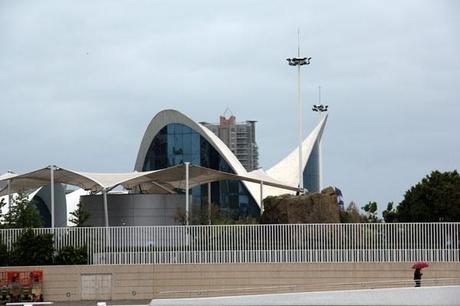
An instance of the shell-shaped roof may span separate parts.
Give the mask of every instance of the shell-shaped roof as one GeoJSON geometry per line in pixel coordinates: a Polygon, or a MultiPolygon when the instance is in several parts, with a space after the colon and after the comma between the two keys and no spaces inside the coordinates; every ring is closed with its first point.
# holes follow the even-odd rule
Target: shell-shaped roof
{"type": "MultiPolygon", "coordinates": [[[[162,128],[169,124],[179,123],[187,126],[205,138],[224,159],[237,175],[247,176],[247,171],[241,163],[224,142],[206,127],[198,123],[176,110],[168,109],[160,112],[152,119],[146,130],[143,137],[137,157],[135,167],[135,171],[141,171],[149,148],[153,140],[162,128]]],[[[257,189],[250,185],[258,185],[242,181],[245,186],[246,186],[256,202],[257,202],[260,207],[260,201],[257,190],[257,189]]]]}

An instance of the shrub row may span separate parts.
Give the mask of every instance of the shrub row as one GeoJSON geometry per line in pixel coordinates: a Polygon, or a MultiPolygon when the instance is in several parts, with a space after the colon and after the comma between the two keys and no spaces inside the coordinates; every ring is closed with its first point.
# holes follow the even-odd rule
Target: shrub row
{"type": "Polygon", "coordinates": [[[0,266],[21,266],[44,265],[69,265],[86,264],[88,263],[86,246],[78,248],[68,246],[61,249],[56,253],[53,243],[53,234],[35,234],[33,230],[29,229],[25,229],[19,236],[17,240],[13,243],[11,251],[8,251],[6,245],[0,243],[0,266]]]}

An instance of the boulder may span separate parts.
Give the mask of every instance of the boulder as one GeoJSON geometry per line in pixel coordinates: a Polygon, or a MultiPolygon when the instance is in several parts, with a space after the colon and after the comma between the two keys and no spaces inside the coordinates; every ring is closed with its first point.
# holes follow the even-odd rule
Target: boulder
{"type": "Polygon", "coordinates": [[[333,187],[327,187],[319,193],[308,193],[300,195],[291,195],[287,194],[274,197],[267,197],[264,201],[264,210],[260,222],[264,224],[283,224],[306,223],[333,223],[340,222],[339,209],[337,202],[337,195],[333,187]]]}

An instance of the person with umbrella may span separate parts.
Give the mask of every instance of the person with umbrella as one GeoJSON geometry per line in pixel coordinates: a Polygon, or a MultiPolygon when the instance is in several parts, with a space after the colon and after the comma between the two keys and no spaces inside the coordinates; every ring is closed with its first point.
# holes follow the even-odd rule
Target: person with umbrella
{"type": "Polygon", "coordinates": [[[421,270],[429,266],[427,262],[422,261],[415,263],[412,267],[412,269],[415,269],[414,273],[414,277],[415,287],[421,287],[421,281],[423,273],[421,273],[421,270]]]}

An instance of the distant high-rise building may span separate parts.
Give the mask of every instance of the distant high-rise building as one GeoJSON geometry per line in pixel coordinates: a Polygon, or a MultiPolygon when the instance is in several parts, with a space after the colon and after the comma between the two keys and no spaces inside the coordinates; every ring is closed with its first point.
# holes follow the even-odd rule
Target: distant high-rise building
{"type": "Polygon", "coordinates": [[[259,168],[258,155],[258,148],[256,143],[255,130],[255,121],[236,122],[236,117],[232,115],[228,119],[224,116],[220,116],[219,123],[212,124],[214,123],[200,122],[209,129],[223,141],[235,155],[248,172],[259,168]]]}

